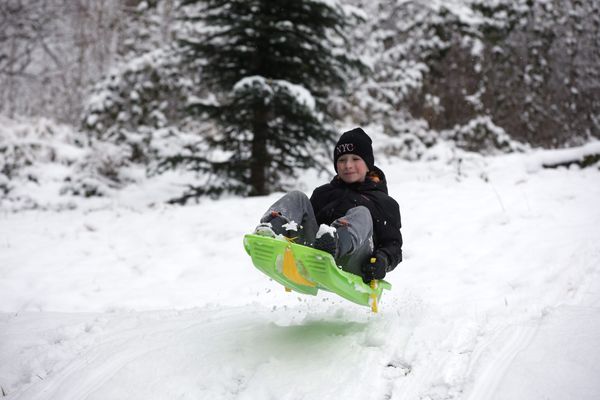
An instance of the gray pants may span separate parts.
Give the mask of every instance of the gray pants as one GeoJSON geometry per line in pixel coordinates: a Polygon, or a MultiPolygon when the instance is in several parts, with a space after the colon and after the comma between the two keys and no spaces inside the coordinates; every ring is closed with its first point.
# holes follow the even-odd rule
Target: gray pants
{"type": "MultiPolygon", "coordinates": [[[[348,210],[344,216],[333,221],[331,226],[337,228],[346,227],[352,242],[350,253],[340,255],[336,260],[337,264],[341,266],[343,270],[356,274],[360,274],[360,266],[367,262],[373,251],[373,227],[371,214],[365,206],[358,206],[348,210]]],[[[312,246],[319,228],[316,221],[315,214],[309,199],[302,191],[291,191],[275,202],[261,218],[261,222],[266,222],[270,220],[272,211],[281,213],[285,217],[298,224],[299,243],[312,246]]]]}

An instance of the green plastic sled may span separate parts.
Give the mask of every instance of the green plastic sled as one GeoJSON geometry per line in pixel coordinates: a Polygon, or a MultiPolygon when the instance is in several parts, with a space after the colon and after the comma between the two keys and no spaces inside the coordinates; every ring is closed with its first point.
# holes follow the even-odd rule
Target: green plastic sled
{"type": "Polygon", "coordinates": [[[316,295],[320,289],[335,293],[344,298],[360,305],[369,306],[377,313],[377,304],[384,289],[391,290],[391,284],[383,280],[379,280],[371,286],[364,283],[360,276],[346,272],[336,266],[334,259],[329,253],[309,247],[293,243],[280,239],[251,234],[244,236],[244,246],[246,251],[251,257],[255,267],[285,287],[287,291],[292,290],[303,294],[316,295]]]}

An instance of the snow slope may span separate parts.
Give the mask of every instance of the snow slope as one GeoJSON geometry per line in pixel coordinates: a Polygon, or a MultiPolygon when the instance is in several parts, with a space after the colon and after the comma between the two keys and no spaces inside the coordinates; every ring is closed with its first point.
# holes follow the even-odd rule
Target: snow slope
{"type": "MultiPolygon", "coordinates": [[[[600,206],[599,169],[541,169],[539,154],[464,159],[460,162],[396,163],[382,166],[390,182],[390,193],[401,203],[405,261],[388,277],[394,289],[384,294],[379,315],[324,292],[315,297],[288,293],[253,268],[242,247],[242,235],[255,227],[258,217],[277,196],[207,201],[186,207],[132,205],[124,200],[58,212],[32,211],[0,214],[0,386],[7,399],[472,399],[600,399],[600,206]]],[[[318,181],[307,177],[303,183],[312,188],[318,181]]]]}

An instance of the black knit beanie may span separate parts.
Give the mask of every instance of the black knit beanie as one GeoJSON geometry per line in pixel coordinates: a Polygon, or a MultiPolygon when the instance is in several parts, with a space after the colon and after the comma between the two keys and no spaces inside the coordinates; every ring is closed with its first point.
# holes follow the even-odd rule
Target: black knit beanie
{"type": "Polygon", "coordinates": [[[337,143],[334,149],[334,168],[337,173],[337,162],[338,158],[345,154],[354,154],[360,156],[365,162],[371,172],[374,168],[374,158],[371,138],[366,134],[362,128],[359,127],[343,133],[337,143]]]}

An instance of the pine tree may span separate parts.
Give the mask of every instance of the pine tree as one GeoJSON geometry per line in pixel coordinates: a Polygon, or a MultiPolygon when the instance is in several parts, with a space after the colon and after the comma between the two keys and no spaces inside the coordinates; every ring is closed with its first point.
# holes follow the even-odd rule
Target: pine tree
{"type": "Polygon", "coordinates": [[[335,132],[327,106],[328,97],[332,93],[343,89],[351,74],[364,68],[358,57],[353,56],[346,36],[347,20],[354,17],[333,1],[307,0],[186,0],[184,4],[185,15],[182,19],[189,29],[179,40],[189,61],[204,60],[199,79],[208,91],[215,94],[208,100],[198,100],[191,105],[192,110],[217,122],[219,128],[207,139],[211,156],[198,155],[177,157],[169,160],[172,164],[184,163],[213,177],[200,186],[193,187],[183,199],[204,194],[218,194],[224,190],[240,194],[259,195],[282,189],[282,179],[295,176],[297,170],[318,166],[315,153],[320,148],[329,149],[335,132]]]}

